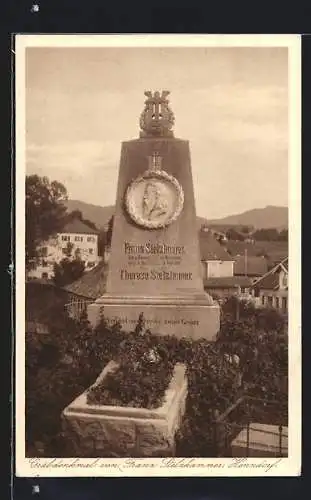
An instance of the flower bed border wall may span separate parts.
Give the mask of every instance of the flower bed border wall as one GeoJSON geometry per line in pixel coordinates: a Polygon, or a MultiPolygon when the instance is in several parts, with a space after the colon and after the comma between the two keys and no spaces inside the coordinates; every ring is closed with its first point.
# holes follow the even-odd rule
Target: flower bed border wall
{"type": "MultiPolygon", "coordinates": [[[[140,457],[154,457],[175,456],[175,435],[180,425],[184,414],[188,389],[186,374],[186,366],[181,363],[177,363],[174,368],[172,379],[165,393],[163,405],[156,409],[137,408],[108,405],[91,405],[87,403],[87,389],[68,406],[64,410],[62,414],[64,432],[73,450],[75,456],[82,457],[140,457]]],[[[117,370],[119,365],[111,360],[105,367],[93,385],[95,386],[102,382],[108,373],[117,370]]]]}

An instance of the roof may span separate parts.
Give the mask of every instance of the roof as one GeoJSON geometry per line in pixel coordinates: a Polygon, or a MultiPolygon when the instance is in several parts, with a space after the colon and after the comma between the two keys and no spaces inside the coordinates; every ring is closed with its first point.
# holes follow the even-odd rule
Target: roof
{"type": "Polygon", "coordinates": [[[219,243],[211,231],[202,231],[200,233],[199,240],[201,256],[201,260],[204,261],[216,260],[225,261],[232,261],[233,259],[228,253],[224,247],[219,243]]]}
{"type": "Polygon", "coordinates": [[[268,290],[272,290],[276,289],[279,285],[279,273],[282,269],[283,270],[288,273],[288,257],[286,257],[263,276],[256,281],[253,285],[254,288],[256,288],[268,290]]]}
{"type": "Polygon", "coordinates": [[[236,275],[259,276],[263,276],[268,270],[268,264],[267,260],[263,257],[250,256],[236,256],[234,266],[234,274],[236,275]]]}
{"type": "Polygon", "coordinates": [[[280,262],[282,263],[280,263],[283,268],[288,272],[288,257],[285,258],[285,259],[280,262]]]}
{"type": "Polygon", "coordinates": [[[204,280],[204,287],[207,288],[233,288],[237,286],[247,287],[251,287],[252,282],[250,278],[246,276],[232,276],[230,277],[213,277],[205,279],[204,280]]]}
{"type": "Polygon", "coordinates": [[[90,227],[86,224],[78,219],[74,219],[66,224],[60,232],[63,233],[68,233],[89,234],[99,234],[99,231],[94,229],[90,227]]]}
{"type": "Polygon", "coordinates": [[[72,283],[64,287],[63,289],[70,293],[89,299],[95,300],[96,299],[104,294],[106,290],[106,286],[107,272],[108,266],[103,259],[98,265],[89,271],[85,272],[79,279],[72,283]]]}

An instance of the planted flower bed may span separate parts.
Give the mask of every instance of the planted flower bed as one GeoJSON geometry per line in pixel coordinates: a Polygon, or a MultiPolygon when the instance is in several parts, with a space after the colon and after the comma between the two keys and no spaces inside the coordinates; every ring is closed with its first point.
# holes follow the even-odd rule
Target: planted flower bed
{"type": "MultiPolygon", "coordinates": [[[[90,388],[87,394],[87,403],[91,405],[110,405],[152,409],[157,408],[162,404],[165,393],[173,374],[174,363],[161,354],[157,348],[149,348],[146,352],[142,353],[140,360],[137,360],[138,356],[136,349],[118,357],[118,368],[107,373],[106,376],[95,385],[90,388]]],[[[147,347],[145,342],[141,342],[141,347],[147,347]]],[[[129,347],[130,342],[125,342],[126,347],[129,347]]]]}
{"type": "Polygon", "coordinates": [[[172,360],[172,352],[163,344],[159,344],[158,338],[149,334],[141,335],[135,333],[122,341],[115,358],[108,363],[93,385],[77,398],[64,410],[63,415],[65,432],[70,435],[73,448],[78,456],[113,456],[117,457],[132,456],[169,456],[175,454],[175,435],[180,425],[185,409],[187,390],[186,369],[185,365],[172,360]]]}

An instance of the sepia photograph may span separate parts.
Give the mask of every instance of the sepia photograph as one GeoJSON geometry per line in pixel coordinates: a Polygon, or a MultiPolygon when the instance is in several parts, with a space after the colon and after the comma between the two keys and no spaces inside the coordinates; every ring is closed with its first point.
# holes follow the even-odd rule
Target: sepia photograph
{"type": "Polygon", "coordinates": [[[300,37],[293,35],[113,35],[16,35],[16,410],[16,471],[21,475],[270,475],[300,475],[300,373],[301,369],[300,268],[300,37]]]}

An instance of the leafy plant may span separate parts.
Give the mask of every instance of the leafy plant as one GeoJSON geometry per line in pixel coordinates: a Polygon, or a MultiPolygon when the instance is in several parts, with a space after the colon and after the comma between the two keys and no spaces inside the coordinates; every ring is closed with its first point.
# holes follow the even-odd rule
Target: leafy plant
{"type": "Polygon", "coordinates": [[[64,218],[66,210],[65,202],[67,199],[67,192],[65,187],[60,183],[56,181],[51,181],[46,177],[40,177],[37,175],[31,175],[26,177],[26,249],[26,266],[28,269],[34,266],[38,255],[38,246],[60,230],[64,222],[64,218]]]}
{"type": "Polygon", "coordinates": [[[272,400],[280,409],[278,413],[269,412],[269,423],[278,422],[288,395],[288,354],[287,337],[279,333],[286,330],[286,324],[279,317],[263,311],[252,311],[241,308],[240,321],[236,322],[228,309],[222,315],[221,334],[216,343],[212,344],[203,339],[196,341],[186,338],[179,339],[171,336],[156,336],[144,330],[143,317],[132,333],[124,333],[119,324],[109,328],[104,317],[96,328],[92,331],[85,315],[77,322],[53,310],[55,320],[49,336],[35,337],[30,335],[26,339],[26,431],[28,455],[38,453],[38,442],[44,445],[44,456],[66,456],[66,440],[62,436],[61,412],[73,399],[90,387],[108,362],[114,358],[120,365],[120,369],[109,377],[104,385],[88,392],[89,402],[116,404],[153,408],[160,405],[171,376],[175,362],[183,362],[187,365],[188,393],[185,417],[177,436],[177,456],[213,456],[213,421],[244,393],[256,398],[261,397],[265,402],[255,415],[263,421],[267,418],[265,408],[272,400]],[[226,359],[225,353],[236,354],[239,358],[239,366],[235,366],[226,359]],[[242,386],[236,382],[242,373],[242,386]]]}

